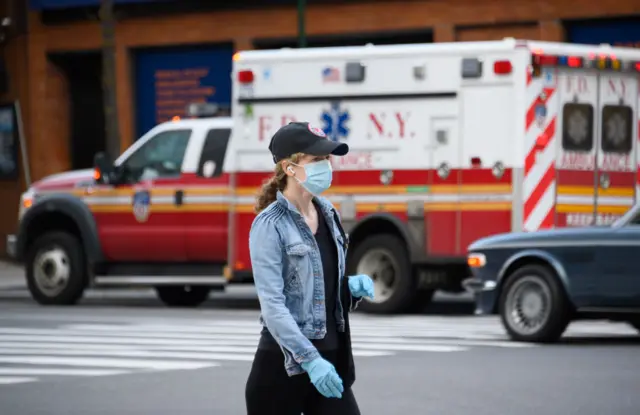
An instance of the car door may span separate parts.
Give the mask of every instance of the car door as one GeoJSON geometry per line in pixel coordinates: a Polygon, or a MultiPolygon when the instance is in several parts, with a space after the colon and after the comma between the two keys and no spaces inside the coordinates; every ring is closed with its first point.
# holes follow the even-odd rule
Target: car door
{"type": "Polygon", "coordinates": [[[181,262],[186,260],[185,231],[185,219],[182,211],[183,205],[183,168],[192,133],[191,129],[184,128],[160,131],[148,139],[117,166],[122,172],[122,184],[114,186],[102,186],[95,191],[95,196],[111,196],[111,206],[96,215],[102,246],[108,260],[115,262],[142,262],[146,261],[167,262],[181,262]]]}
{"type": "Polygon", "coordinates": [[[223,166],[231,132],[231,128],[212,128],[207,131],[200,155],[195,176],[190,182],[194,185],[187,191],[186,200],[189,209],[185,215],[185,228],[187,257],[189,261],[226,264],[228,252],[229,209],[230,204],[229,195],[229,176],[223,173],[223,166]]]}
{"type": "Polygon", "coordinates": [[[640,274],[638,270],[638,258],[640,258],[640,214],[635,214],[630,221],[623,226],[610,228],[612,232],[607,232],[607,236],[603,238],[597,249],[598,253],[598,277],[597,292],[598,304],[603,307],[632,308],[640,308],[640,274]]]}

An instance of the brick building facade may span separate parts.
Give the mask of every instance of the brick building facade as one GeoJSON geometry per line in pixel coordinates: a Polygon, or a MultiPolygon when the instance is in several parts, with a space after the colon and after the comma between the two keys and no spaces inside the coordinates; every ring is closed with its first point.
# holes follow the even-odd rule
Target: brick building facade
{"type": "MultiPolygon", "coordinates": [[[[309,5],[307,11],[307,31],[310,36],[358,32],[431,30],[434,42],[500,39],[506,37],[555,41],[565,41],[564,21],[574,19],[602,19],[640,14],[640,0],[609,0],[605,2],[587,2],[579,0],[541,0],[533,1],[493,0],[399,0],[382,2],[372,1],[330,5],[309,5]]],[[[36,180],[49,174],[66,170],[70,167],[70,125],[68,76],[47,57],[56,52],[99,50],[101,46],[100,24],[94,19],[45,26],[38,11],[28,11],[28,33],[15,36],[4,45],[4,55],[12,82],[10,92],[0,97],[0,101],[21,100],[32,178],[36,180]]],[[[235,49],[252,49],[257,38],[295,38],[297,28],[296,6],[263,9],[231,10],[176,14],[170,16],[130,18],[119,21],[116,29],[117,103],[122,150],[135,140],[134,89],[131,66],[132,50],[139,47],[233,42],[235,49]]],[[[0,198],[4,201],[0,223],[0,235],[14,230],[19,194],[24,188],[23,179],[18,183],[0,182],[0,198]]]]}

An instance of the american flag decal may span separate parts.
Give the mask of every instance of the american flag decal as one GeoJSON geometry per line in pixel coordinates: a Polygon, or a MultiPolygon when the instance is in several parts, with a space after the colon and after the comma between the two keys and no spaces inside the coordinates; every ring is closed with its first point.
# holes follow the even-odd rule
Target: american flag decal
{"type": "Polygon", "coordinates": [[[322,72],[322,76],[323,82],[336,82],[340,81],[340,73],[338,69],[337,68],[329,67],[325,67],[322,72]]]}

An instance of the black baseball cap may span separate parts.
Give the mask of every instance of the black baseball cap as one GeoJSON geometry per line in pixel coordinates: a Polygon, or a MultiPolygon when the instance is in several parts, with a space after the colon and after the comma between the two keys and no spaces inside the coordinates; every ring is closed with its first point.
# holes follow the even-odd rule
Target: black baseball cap
{"type": "Polygon", "coordinates": [[[270,150],[276,163],[297,153],[302,153],[316,156],[330,155],[345,156],[349,150],[348,144],[329,140],[323,130],[314,126],[307,122],[291,122],[278,130],[273,136],[269,145],[270,150]]]}

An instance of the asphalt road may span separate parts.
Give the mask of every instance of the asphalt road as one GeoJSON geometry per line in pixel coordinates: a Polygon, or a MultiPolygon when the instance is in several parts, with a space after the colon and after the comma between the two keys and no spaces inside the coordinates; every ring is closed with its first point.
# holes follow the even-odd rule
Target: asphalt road
{"type": "MultiPolygon", "coordinates": [[[[15,289],[0,292],[0,415],[45,415],[131,414],[174,415],[201,414],[242,415],[244,411],[244,386],[258,337],[257,311],[225,307],[215,299],[201,309],[189,310],[166,309],[150,299],[89,296],[81,306],[56,308],[36,306],[15,289]]],[[[465,315],[435,315],[431,314],[394,317],[375,317],[357,313],[353,317],[353,334],[358,379],[354,388],[364,415],[412,414],[472,415],[637,415],[640,411],[640,343],[634,331],[622,324],[593,322],[572,324],[565,342],[551,346],[530,346],[507,341],[496,318],[465,315]]],[[[454,308],[467,305],[460,301],[454,308]]]]}

